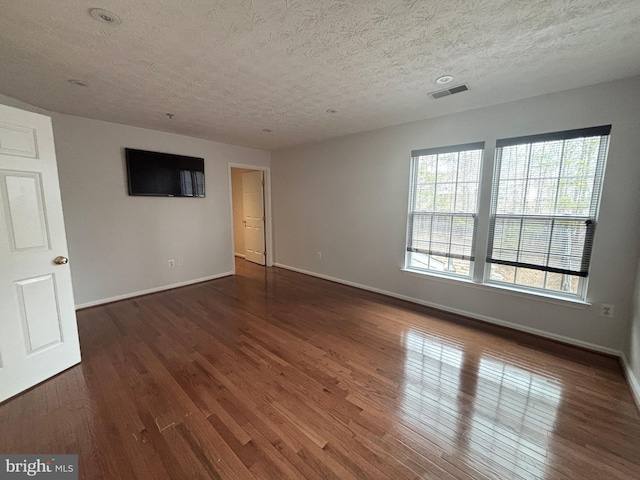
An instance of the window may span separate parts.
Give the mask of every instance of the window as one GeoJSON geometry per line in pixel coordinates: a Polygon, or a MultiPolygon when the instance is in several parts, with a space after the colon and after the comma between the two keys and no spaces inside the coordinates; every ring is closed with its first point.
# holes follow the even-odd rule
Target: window
{"type": "Polygon", "coordinates": [[[491,264],[488,280],[582,296],[584,281],[588,274],[607,149],[610,126],[501,140],[497,142],[491,207],[490,230],[487,261],[491,264]]]}
{"type": "Polygon", "coordinates": [[[492,185],[486,185],[482,197],[480,175],[483,160],[484,142],[478,143],[413,151],[412,156],[407,242],[406,268],[410,270],[465,277],[479,283],[508,286],[522,290],[535,291],[548,295],[581,298],[585,296],[611,126],[597,127],[498,140],[496,146],[492,185]],[[478,224],[488,236],[477,238],[478,224]],[[476,258],[476,248],[482,253],[476,258]]]}
{"type": "Polygon", "coordinates": [[[412,151],[412,170],[407,242],[407,267],[413,269],[439,272],[470,277],[474,260],[475,236],[477,221],[480,173],[483,155],[484,142],[443,148],[412,151]]]}

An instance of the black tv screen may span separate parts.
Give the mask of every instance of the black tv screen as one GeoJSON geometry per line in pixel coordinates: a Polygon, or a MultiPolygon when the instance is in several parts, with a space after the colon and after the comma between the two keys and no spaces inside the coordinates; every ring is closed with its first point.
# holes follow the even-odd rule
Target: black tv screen
{"type": "Polygon", "coordinates": [[[186,197],[205,197],[204,159],[200,158],[126,148],[126,155],[129,195],[136,196],[163,196],[186,197]]]}

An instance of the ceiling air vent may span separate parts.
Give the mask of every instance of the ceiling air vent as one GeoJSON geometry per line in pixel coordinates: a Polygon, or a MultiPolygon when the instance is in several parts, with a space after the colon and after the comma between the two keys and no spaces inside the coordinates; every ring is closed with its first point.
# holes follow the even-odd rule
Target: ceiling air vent
{"type": "Polygon", "coordinates": [[[457,86],[442,90],[434,92],[427,94],[434,99],[438,99],[444,97],[459,93],[469,90],[468,86],[466,84],[462,84],[457,86]]]}

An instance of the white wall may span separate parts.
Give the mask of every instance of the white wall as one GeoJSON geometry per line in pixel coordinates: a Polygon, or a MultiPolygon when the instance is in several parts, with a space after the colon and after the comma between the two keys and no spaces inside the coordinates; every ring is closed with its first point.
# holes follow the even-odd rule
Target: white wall
{"type": "Polygon", "coordinates": [[[76,304],[84,305],[176,284],[230,273],[233,269],[232,258],[230,204],[228,180],[228,162],[266,166],[270,165],[270,152],[240,147],[183,136],[49,112],[0,94],[0,103],[52,116],[63,205],[76,304]],[[126,147],[195,156],[205,158],[206,199],[189,198],[128,197],[124,153],[126,147]],[[183,263],[173,268],[168,267],[169,258],[183,263]]]}
{"type": "MultiPolygon", "coordinates": [[[[276,263],[389,292],[489,320],[508,323],[516,327],[612,352],[622,351],[628,331],[636,263],[639,251],[640,218],[637,213],[640,207],[640,77],[510,103],[282,150],[272,153],[273,199],[276,263]],[[417,277],[401,272],[404,260],[410,150],[480,141],[486,141],[485,165],[492,166],[495,139],[592,126],[604,124],[613,125],[598,228],[595,241],[588,299],[595,304],[603,302],[616,304],[616,319],[608,320],[599,317],[596,306],[577,308],[571,305],[545,302],[528,295],[511,295],[497,289],[424,276],[417,277]]],[[[485,169],[485,179],[490,178],[491,169],[485,169]]]]}

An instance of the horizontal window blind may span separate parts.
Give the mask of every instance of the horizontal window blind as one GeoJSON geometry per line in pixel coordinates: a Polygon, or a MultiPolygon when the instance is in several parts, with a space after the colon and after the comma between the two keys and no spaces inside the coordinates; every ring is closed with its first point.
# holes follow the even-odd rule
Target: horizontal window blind
{"type": "Polygon", "coordinates": [[[426,213],[422,212],[410,213],[410,230],[412,234],[407,251],[415,253],[420,253],[474,261],[474,242],[476,227],[476,215],[426,213]]]}
{"type": "Polygon", "coordinates": [[[480,174],[484,146],[484,142],[456,146],[412,151],[412,169],[410,189],[410,200],[408,220],[407,251],[410,252],[473,261],[474,256],[480,174]]]}
{"type": "Polygon", "coordinates": [[[611,125],[598,127],[496,141],[496,160],[492,195],[489,240],[487,262],[562,274],[586,277],[588,274],[610,130],[611,125]]]}

